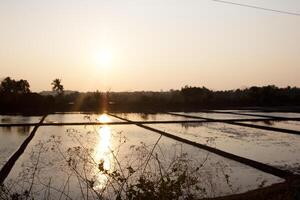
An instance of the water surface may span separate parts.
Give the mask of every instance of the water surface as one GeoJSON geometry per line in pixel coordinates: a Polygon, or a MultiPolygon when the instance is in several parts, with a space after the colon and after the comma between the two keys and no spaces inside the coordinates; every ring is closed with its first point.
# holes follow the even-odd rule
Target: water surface
{"type": "Polygon", "coordinates": [[[176,112],[177,114],[181,114],[189,116],[204,117],[202,118],[216,119],[220,120],[225,119],[265,119],[265,117],[248,116],[244,115],[233,114],[221,113],[214,113],[196,112],[176,112]]]}
{"type": "MultiPolygon", "coordinates": [[[[136,172],[128,177],[128,184],[135,183],[141,173],[153,178],[159,178],[160,174],[171,170],[174,163],[179,163],[175,170],[182,168],[187,169],[190,175],[198,178],[197,187],[203,190],[192,190],[200,197],[209,197],[220,196],[243,192],[275,183],[283,180],[255,169],[183,143],[164,137],[160,138],[159,134],[141,128],[134,125],[120,125],[116,126],[78,126],[40,127],[24,153],[16,164],[5,183],[10,190],[20,192],[29,188],[36,198],[44,198],[49,190],[55,199],[67,195],[72,197],[81,198],[82,191],[86,191],[87,184],[84,180],[88,180],[89,184],[93,184],[93,190],[100,192],[104,190],[103,194],[110,198],[114,195],[112,185],[118,188],[118,184],[105,174],[103,170],[110,172],[117,171],[128,175],[132,169],[136,172]]],[[[94,196],[91,191],[87,195],[94,196]]]]}

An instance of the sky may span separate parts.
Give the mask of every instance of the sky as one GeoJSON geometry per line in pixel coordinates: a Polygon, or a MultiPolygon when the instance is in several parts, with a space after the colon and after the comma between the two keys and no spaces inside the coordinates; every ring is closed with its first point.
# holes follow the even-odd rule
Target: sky
{"type": "MultiPolygon", "coordinates": [[[[185,85],[198,86],[203,86],[216,90],[233,89],[274,84],[281,87],[292,86],[300,86],[299,72],[300,68],[300,17],[272,12],[225,4],[209,0],[53,0],[0,0],[0,78],[11,77],[15,79],[25,79],[29,81],[32,91],[38,92],[51,89],[51,83],[53,79],[58,78],[62,79],[62,83],[67,90],[87,91],[104,91],[108,90],[117,91],[160,90],[179,89],[185,85]]],[[[231,0],[235,2],[300,13],[300,0],[231,0]]]]}

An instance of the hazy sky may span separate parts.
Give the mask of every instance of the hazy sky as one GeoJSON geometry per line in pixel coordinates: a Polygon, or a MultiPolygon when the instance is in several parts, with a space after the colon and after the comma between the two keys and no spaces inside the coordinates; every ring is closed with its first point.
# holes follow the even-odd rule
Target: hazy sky
{"type": "MultiPolygon", "coordinates": [[[[50,83],[55,78],[61,78],[66,89],[84,91],[105,90],[110,89],[115,91],[154,90],[179,88],[185,85],[204,86],[213,89],[224,89],[243,88],[248,86],[274,84],[281,86],[300,86],[300,17],[223,4],[208,0],[73,0],[0,0],[0,79],[9,76],[16,79],[24,78],[30,81],[32,91],[50,90],[50,83]]],[[[300,13],[300,0],[233,0],[231,1],[300,13]]]]}

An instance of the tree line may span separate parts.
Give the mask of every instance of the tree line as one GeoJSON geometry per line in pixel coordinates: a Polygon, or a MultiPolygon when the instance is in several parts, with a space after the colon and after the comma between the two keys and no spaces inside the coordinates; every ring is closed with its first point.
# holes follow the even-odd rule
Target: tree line
{"type": "Polygon", "coordinates": [[[259,87],[255,86],[243,89],[219,91],[214,91],[204,87],[199,87],[185,86],[177,90],[173,90],[157,92],[146,91],[130,92],[101,92],[97,91],[93,92],[77,92],[65,93],[61,79],[54,79],[51,84],[53,92],[52,95],[43,95],[36,93],[30,91],[30,83],[26,80],[15,80],[8,77],[1,81],[0,88],[0,113],[21,113],[36,114],[60,111],[109,111],[132,112],[145,112],[174,111],[194,111],[202,109],[224,109],[229,108],[279,106],[300,106],[300,88],[294,87],[290,87],[280,88],[274,85],[271,85],[259,87]]]}

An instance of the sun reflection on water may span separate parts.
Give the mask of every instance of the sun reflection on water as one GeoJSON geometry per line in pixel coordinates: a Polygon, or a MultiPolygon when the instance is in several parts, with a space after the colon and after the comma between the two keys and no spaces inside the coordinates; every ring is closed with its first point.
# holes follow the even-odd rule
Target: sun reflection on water
{"type": "MultiPolygon", "coordinates": [[[[112,147],[112,140],[111,142],[112,136],[112,131],[110,127],[106,125],[102,126],[97,129],[98,137],[98,142],[95,148],[95,153],[94,158],[97,163],[97,164],[102,163],[103,163],[103,169],[108,171],[112,169],[113,167],[113,161],[112,163],[113,158],[112,151],[111,153],[112,147]]],[[[107,178],[103,173],[99,172],[99,169],[94,169],[96,170],[97,178],[95,189],[100,189],[104,188],[107,182],[107,178]]],[[[105,114],[103,114],[98,117],[98,121],[103,122],[109,122],[111,121],[109,117],[105,114]]]]}
{"type": "Polygon", "coordinates": [[[112,122],[111,121],[111,120],[107,114],[102,114],[97,118],[97,122],[98,121],[102,123],[112,122]]]}

